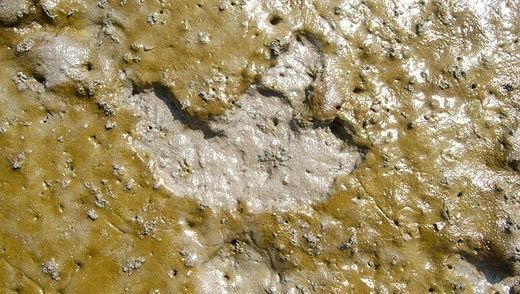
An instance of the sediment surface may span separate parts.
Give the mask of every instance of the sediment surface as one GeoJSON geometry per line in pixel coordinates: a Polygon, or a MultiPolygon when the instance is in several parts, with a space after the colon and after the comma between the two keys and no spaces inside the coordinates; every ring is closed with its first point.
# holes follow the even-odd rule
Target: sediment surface
{"type": "Polygon", "coordinates": [[[0,292],[47,293],[427,293],[520,293],[520,44],[520,4],[515,1],[460,1],[252,0],[150,1],[0,0],[0,292]]]}

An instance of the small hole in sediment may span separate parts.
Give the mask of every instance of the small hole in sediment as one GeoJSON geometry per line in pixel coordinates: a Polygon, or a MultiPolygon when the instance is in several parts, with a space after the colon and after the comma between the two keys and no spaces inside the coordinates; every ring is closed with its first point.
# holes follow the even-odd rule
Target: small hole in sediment
{"type": "Polygon", "coordinates": [[[274,26],[275,26],[281,23],[284,20],[279,16],[273,16],[270,21],[270,24],[274,26]]]}

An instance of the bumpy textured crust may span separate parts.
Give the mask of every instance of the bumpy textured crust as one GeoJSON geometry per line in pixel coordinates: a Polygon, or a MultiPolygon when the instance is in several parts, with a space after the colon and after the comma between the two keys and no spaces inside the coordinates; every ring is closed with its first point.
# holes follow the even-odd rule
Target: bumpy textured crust
{"type": "MultiPolygon", "coordinates": [[[[174,1],[102,0],[98,1],[62,0],[18,1],[0,0],[0,292],[210,293],[219,292],[256,293],[327,293],[518,292],[520,268],[520,126],[518,17],[520,8],[515,1],[408,1],[228,0],[174,1]],[[264,194],[270,205],[265,205],[254,191],[231,197],[229,205],[222,205],[207,187],[193,190],[203,196],[177,194],[163,178],[164,161],[180,156],[158,151],[174,146],[187,154],[215,141],[227,147],[233,140],[258,138],[237,132],[237,125],[270,129],[252,124],[257,117],[239,111],[255,105],[253,98],[268,100],[288,111],[287,133],[303,141],[320,134],[333,140],[329,150],[344,143],[345,149],[361,159],[352,170],[339,168],[319,174],[324,186],[316,197],[294,195],[300,187],[293,185],[283,205],[276,207],[276,196],[264,194]],[[197,137],[183,151],[181,142],[170,142],[182,131],[197,137]],[[184,117],[172,124],[163,120],[180,111],[184,117]],[[146,115],[155,104],[161,117],[146,115]],[[150,105],[136,103],[143,95],[151,99],[150,105]]],[[[269,153],[258,160],[273,165],[259,170],[272,172],[287,160],[307,157],[269,153]]],[[[304,175],[308,166],[303,160],[286,165],[304,175]]],[[[208,169],[206,179],[216,180],[216,169],[208,169]]],[[[273,131],[262,143],[281,135],[273,131]]],[[[276,110],[261,113],[271,119],[276,110]]]]}

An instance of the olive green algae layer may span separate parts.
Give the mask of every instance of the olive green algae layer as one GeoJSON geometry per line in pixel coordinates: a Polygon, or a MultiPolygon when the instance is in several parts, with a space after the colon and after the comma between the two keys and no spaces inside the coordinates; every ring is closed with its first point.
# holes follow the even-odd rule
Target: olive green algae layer
{"type": "MultiPolygon", "coordinates": [[[[323,293],[370,292],[474,292],[476,285],[452,270],[461,257],[480,270],[490,270],[506,285],[517,285],[520,272],[520,185],[518,147],[520,108],[519,18],[520,8],[514,1],[500,1],[489,7],[486,21],[466,4],[423,0],[398,7],[384,1],[362,1],[349,5],[340,1],[256,1],[248,6],[246,1],[152,1],[144,3],[130,1],[60,1],[52,8],[45,0],[29,4],[16,20],[4,21],[0,35],[0,288],[15,292],[113,293],[198,292],[197,264],[189,261],[190,241],[202,244],[208,259],[226,250],[236,255],[244,254],[242,246],[252,248],[266,258],[272,270],[282,277],[304,276],[297,286],[303,291],[323,293]],[[301,34],[313,37],[328,64],[309,93],[308,109],[304,116],[313,121],[339,120],[349,132],[351,142],[367,154],[354,173],[337,178],[335,194],[308,210],[252,213],[240,205],[232,210],[217,210],[171,195],[157,185],[148,168],[149,155],[132,149],[128,139],[140,136],[133,130],[138,118],[121,106],[120,88],[143,89],[159,85],[169,89],[189,115],[202,120],[233,107],[233,101],[259,80],[263,71],[276,63],[277,44],[301,34]],[[53,72],[55,64],[45,65],[49,57],[41,49],[62,36],[66,48],[88,48],[63,58],[73,70],[62,75],[53,72]],[[185,231],[195,232],[186,238],[185,231]]],[[[261,294],[269,289],[250,289],[261,294]]]]}

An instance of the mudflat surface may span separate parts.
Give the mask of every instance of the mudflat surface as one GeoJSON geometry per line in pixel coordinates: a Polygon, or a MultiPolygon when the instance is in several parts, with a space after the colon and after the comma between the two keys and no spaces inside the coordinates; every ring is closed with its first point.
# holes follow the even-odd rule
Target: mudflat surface
{"type": "Polygon", "coordinates": [[[520,293],[520,91],[519,4],[515,1],[317,1],[235,0],[212,1],[122,1],[0,0],[0,284],[1,292],[44,293],[420,293],[520,293]]]}

